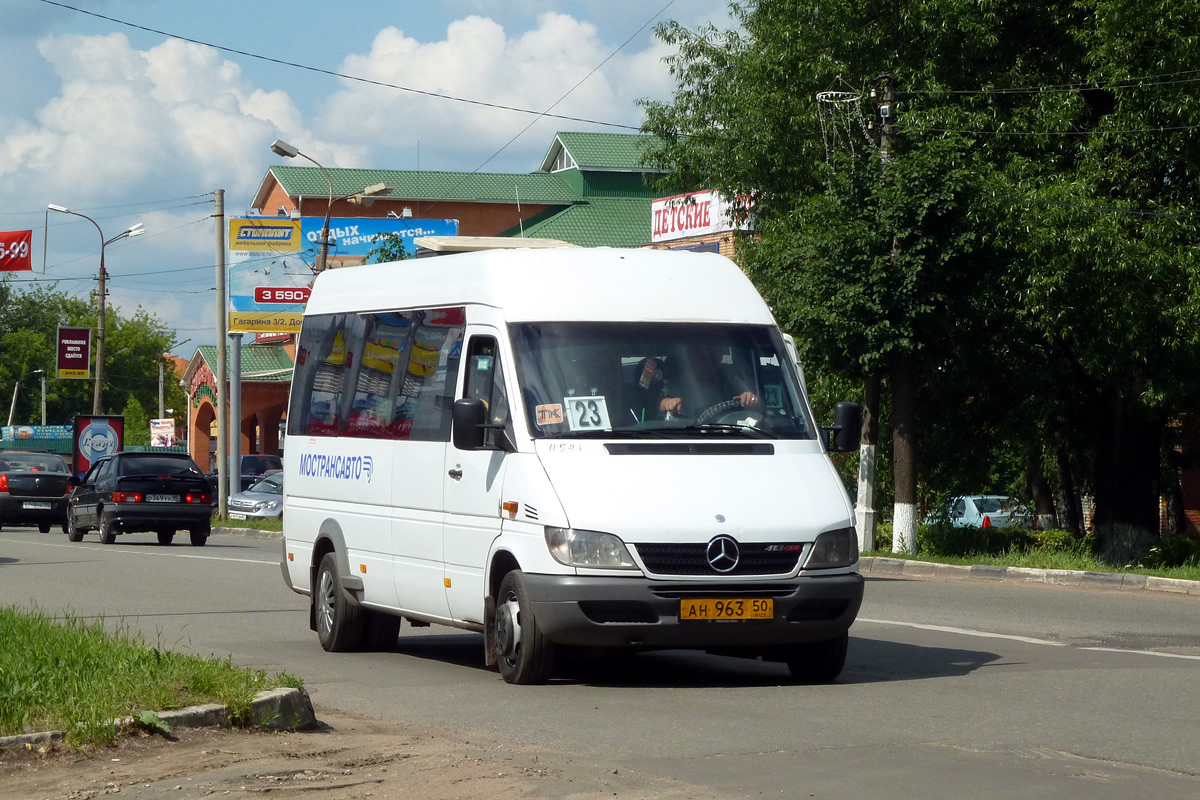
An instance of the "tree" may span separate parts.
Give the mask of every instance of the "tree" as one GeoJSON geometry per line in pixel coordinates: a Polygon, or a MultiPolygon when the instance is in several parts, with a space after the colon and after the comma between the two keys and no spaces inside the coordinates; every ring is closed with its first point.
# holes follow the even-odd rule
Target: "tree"
{"type": "Polygon", "coordinates": [[[131,394],[122,412],[124,419],[124,444],[128,446],[149,446],[151,441],[149,416],[140,402],[131,394]]]}
{"type": "MultiPolygon", "coordinates": [[[[6,390],[10,398],[13,384],[22,375],[36,369],[45,369],[47,374],[47,423],[67,424],[74,414],[91,412],[93,381],[55,378],[55,337],[58,326],[95,328],[97,308],[54,288],[40,287],[19,291],[9,281],[0,281],[0,390],[6,390]]],[[[113,413],[117,407],[111,404],[133,395],[144,408],[157,408],[158,365],[172,344],[173,334],[163,322],[139,307],[128,318],[110,306],[107,311],[106,383],[107,413],[113,413]]],[[[40,392],[21,391],[13,420],[29,421],[40,417],[40,392]]],[[[181,398],[173,406],[182,411],[184,406],[181,398]]]]}
{"type": "Polygon", "coordinates": [[[405,260],[411,258],[404,247],[404,237],[394,232],[385,232],[377,237],[374,242],[375,246],[368,253],[366,263],[380,263],[405,260]]]}

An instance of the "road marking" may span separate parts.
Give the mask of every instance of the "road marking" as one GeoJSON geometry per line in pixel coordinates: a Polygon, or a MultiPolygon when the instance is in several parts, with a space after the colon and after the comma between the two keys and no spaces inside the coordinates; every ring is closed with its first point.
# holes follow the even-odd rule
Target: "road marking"
{"type": "MultiPolygon", "coordinates": [[[[129,554],[186,559],[209,560],[268,565],[279,567],[279,560],[272,561],[214,556],[190,555],[179,553],[153,552],[141,550],[132,550],[123,548],[106,549],[105,552],[117,554],[129,554]]],[[[61,548],[78,549],[82,543],[58,544],[42,542],[23,541],[21,543],[30,545],[61,548]]]]}
{"type": "MultiPolygon", "coordinates": [[[[906,627],[923,630],[987,638],[1003,639],[1037,645],[1060,647],[1073,647],[1069,643],[1037,638],[991,632],[957,627],[876,619],[859,617],[856,621],[887,626],[906,627]]],[[[1179,659],[1200,661],[1200,656],[1118,648],[1091,646],[1075,647],[1075,649],[1105,652],[1145,655],[1179,659]]]]}

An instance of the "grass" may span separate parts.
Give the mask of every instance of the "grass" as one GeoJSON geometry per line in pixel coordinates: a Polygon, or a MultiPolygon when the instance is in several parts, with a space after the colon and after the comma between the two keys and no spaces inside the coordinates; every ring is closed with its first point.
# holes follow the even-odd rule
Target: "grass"
{"type": "Polygon", "coordinates": [[[0,735],[56,730],[65,731],[67,743],[76,746],[109,744],[118,733],[114,720],[126,716],[138,717],[142,712],[168,710],[199,704],[216,703],[228,705],[231,725],[248,725],[251,719],[251,702],[257,693],[270,688],[303,686],[300,680],[283,672],[274,675],[235,666],[229,659],[184,655],[146,642],[140,634],[131,634],[122,623],[114,634],[107,630],[103,619],[86,620],[73,615],[57,620],[39,611],[7,607],[0,610],[0,735]]]}
{"type": "Polygon", "coordinates": [[[871,552],[863,552],[863,556],[907,559],[948,564],[1006,566],[1030,568],[1098,572],[1124,572],[1170,578],[1200,581],[1200,564],[1191,563],[1180,566],[1145,566],[1134,564],[1117,567],[1105,563],[1086,553],[1070,551],[1028,551],[1012,550],[997,554],[977,553],[962,555],[946,555],[925,553],[909,554],[898,554],[885,549],[871,552]]]}

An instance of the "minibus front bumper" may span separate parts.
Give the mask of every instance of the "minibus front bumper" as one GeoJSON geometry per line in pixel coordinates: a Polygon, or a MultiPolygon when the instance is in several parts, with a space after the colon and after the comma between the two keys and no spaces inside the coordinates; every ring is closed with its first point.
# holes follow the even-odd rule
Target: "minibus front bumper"
{"type": "Polygon", "coordinates": [[[659,649],[677,648],[702,649],[768,648],[836,639],[850,628],[862,603],[864,581],[860,573],[808,576],[787,579],[713,583],[665,581],[644,578],[564,576],[524,574],[538,628],[554,643],[576,646],[659,649]],[[696,598],[727,601],[771,599],[773,612],[768,619],[729,619],[681,620],[681,604],[696,598]]]}

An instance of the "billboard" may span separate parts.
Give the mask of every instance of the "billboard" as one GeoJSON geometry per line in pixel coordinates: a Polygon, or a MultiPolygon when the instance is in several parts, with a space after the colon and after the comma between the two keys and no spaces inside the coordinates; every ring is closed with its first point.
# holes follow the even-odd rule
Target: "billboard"
{"type": "Polygon", "coordinates": [[[104,456],[114,454],[123,449],[123,416],[80,415],[75,418],[73,426],[72,469],[74,474],[82,477],[96,460],[104,456]]]}
{"type": "Polygon", "coordinates": [[[59,326],[57,330],[56,361],[56,373],[58,378],[81,378],[86,379],[90,377],[90,362],[91,328],[72,328],[59,326]]]}
{"type": "Polygon", "coordinates": [[[19,231],[0,231],[0,272],[7,271],[31,271],[31,246],[32,230],[21,230],[19,231]]]}
{"type": "Polygon", "coordinates": [[[151,447],[170,447],[175,445],[175,420],[172,418],[164,419],[150,419],[151,447]]]}
{"type": "Polygon", "coordinates": [[[687,237],[707,235],[738,229],[750,230],[749,222],[733,222],[733,205],[717,191],[706,190],[664,198],[652,201],[652,242],[656,243],[687,237]]]}
{"type": "Polygon", "coordinates": [[[301,238],[301,225],[299,220],[276,218],[229,218],[229,250],[235,252],[297,252],[302,249],[301,238]]]}
{"type": "MultiPolygon", "coordinates": [[[[301,328],[303,310],[313,278],[313,266],[320,248],[321,231],[324,224],[324,216],[292,220],[269,218],[230,219],[229,313],[228,332],[297,334],[301,328]],[[266,249],[236,250],[254,237],[235,240],[233,233],[235,223],[241,224],[238,230],[249,230],[273,223],[296,224],[300,229],[303,246],[297,243],[294,250],[271,251],[266,249]]],[[[413,241],[416,237],[458,235],[458,220],[437,220],[390,218],[336,218],[330,220],[327,269],[363,265],[379,239],[386,234],[399,235],[404,250],[411,256],[417,251],[413,241]]]]}

